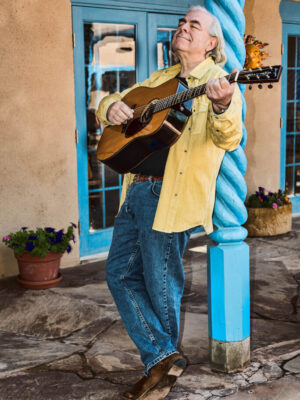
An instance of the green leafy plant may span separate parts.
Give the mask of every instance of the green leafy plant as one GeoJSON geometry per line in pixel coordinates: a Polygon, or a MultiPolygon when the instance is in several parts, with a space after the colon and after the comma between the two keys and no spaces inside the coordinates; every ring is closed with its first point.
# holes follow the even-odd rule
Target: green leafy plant
{"type": "Polygon", "coordinates": [[[276,209],[286,204],[290,204],[290,201],[287,196],[285,191],[280,189],[276,192],[272,192],[262,187],[259,187],[255,194],[250,195],[245,205],[249,208],[271,208],[276,209]]]}
{"type": "Polygon", "coordinates": [[[74,228],[76,228],[75,224],[71,223],[67,228],[66,234],[63,229],[57,231],[53,228],[49,227],[42,228],[38,228],[35,230],[30,230],[26,227],[22,227],[19,231],[4,236],[2,240],[5,245],[13,250],[15,254],[20,255],[24,254],[26,252],[31,254],[31,255],[43,257],[50,251],[56,253],[63,253],[65,252],[70,253],[72,249],[70,243],[72,240],[75,244],[74,228]]]}

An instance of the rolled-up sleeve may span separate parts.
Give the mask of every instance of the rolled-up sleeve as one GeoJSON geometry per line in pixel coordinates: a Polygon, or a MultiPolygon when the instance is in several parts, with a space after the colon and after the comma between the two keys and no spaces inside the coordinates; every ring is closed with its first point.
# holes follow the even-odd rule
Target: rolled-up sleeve
{"type": "Polygon", "coordinates": [[[212,139],[215,145],[227,151],[231,151],[235,150],[238,146],[242,138],[242,105],[241,94],[239,89],[237,85],[236,86],[230,105],[224,113],[220,114],[216,114],[213,109],[212,102],[209,103],[208,118],[208,124],[207,126],[208,132],[212,139]]]}

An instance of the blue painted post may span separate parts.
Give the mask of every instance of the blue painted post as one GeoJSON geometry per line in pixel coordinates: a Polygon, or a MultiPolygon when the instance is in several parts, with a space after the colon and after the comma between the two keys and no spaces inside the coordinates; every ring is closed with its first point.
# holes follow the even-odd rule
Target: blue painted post
{"type": "MultiPolygon", "coordinates": [[[[244,175],[246,171],[246,158],[243,150],[246,143],[246,131],[243,124],[243,138],[239,147],[235,151],[225,153],[217,181],[216,198],[213,219],[214,224],[218,229],[209,236],[219,245],[208,247],[208,292],[209,314],[210,358],[212,369],[224,372],[232,372],[240,370],[250,362],[250,306],[249,273],[249,246],[243,242],[247,235],[247,230],[240,226],[247,220],[247,214],[244,202],[247,191],[244,175]]],[[[225,68],[229,73],[234,68],[243,69],[245,57],[245,50],[243,40],[245,21],[243,10],[245,0],[205,0],[205,7],[218,18],[221,24],[226,44],[227,62],[225,68]]],[[[246,105],[243,97],[243,121],[246,113],[246,105]]],[[[242,94],[245,88],[241,88],[242,94]]]]}

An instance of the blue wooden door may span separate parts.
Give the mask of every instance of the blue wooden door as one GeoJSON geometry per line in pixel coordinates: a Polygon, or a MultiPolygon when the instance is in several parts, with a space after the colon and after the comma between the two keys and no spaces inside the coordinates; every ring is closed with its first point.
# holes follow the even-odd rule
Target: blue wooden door
{"type": "Polygon", "coordinates": [[[74,59],[76,124],[78,141],[77,150],[80,238],[80,257],[83,258],[108,251],[112,237],[114,218],[117,213],[121,189],[122,177],[97,160],[96,151],[102,128],[95,115],[100,99],[109,94],[123,90],[131,86],[137,81],[141,81],[147,78],[149,74],[158,68],[164,68],[174,63],[170,47],[172,35],[175,30],[181,15],[157,14],[139,11],[114,10],[97,8],[73,6],[73,30],[75,35],[74,59]]]}
{"type": "Polygon", "coordinates": [[[294,24],[284,24],[283,35],[283,41],[285,49],[284,66],[282,81],[282,114],[283,118],[282,131],[282,158],[281,165],[282,169],[281,180],[282,178],[281,186],[286,188],[291,200],[293,204],[293,213],[300,213],[300,25],[294,24]]]}
{"type": "Polygon", "coordinates": [[[282,58],[283,69],[282,78],[282,118],[281,141],[281,187],[286,189],[293,206],[293,213],[300,213],[300,3],[283,2],[281,5],[281,13],[283,21],[283,40],[284,52],[282,58]]]}

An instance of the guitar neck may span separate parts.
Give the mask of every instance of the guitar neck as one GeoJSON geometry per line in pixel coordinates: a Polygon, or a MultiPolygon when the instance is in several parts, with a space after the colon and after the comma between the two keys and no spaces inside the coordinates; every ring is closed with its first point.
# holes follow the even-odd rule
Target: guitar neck
{"type": "MultiPolygon", "coordinates": [[[[278,82],[281,76],[282,68],[280,65],[273,65],[275,66],[262,67],[254,69],[244,70],[235,72],[230,74],[224,77],[231,83],[236,82],[243,84],[270,83],[273,82],[278,82]]],[[[172,107],[190,100],[201,95],[205,94],[206,83],[205,84],[192,88],[186,90],[167,97],[160,100],[156,102],[153,111],[154,113],[172,107]]],[[[270,84],[269,87],[273,87],[270,84]]]]}
{"type": "MultiPolygon", "coordinates": [[[[205,94],[206,86],[206,84],[204,84],[193,88],[191,88],[186,90],[167,97],[160,100],[156,102],[153,112],[155,113],[163,110],[177,105],[183,103],[201,95],[205,94]]],[[[236,72],[237,73],[230,74],[224,77],[231,83],[234,82],[236,77],[238,73],[236,72]]]]}

